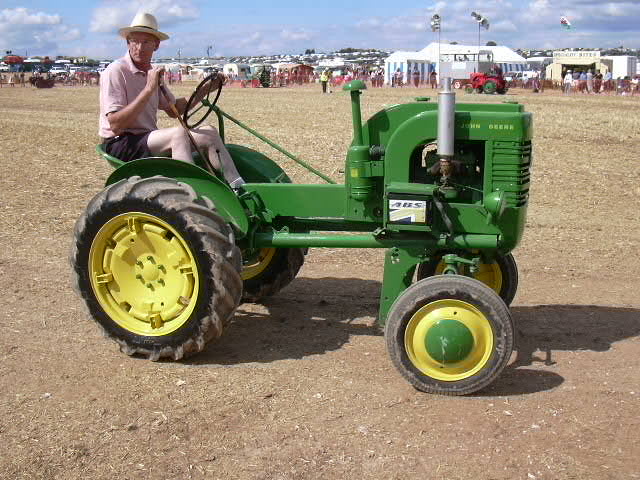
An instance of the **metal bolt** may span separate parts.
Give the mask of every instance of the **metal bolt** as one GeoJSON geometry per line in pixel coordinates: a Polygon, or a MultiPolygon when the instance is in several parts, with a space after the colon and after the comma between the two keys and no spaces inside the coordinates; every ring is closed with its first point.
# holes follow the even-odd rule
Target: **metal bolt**
{"type": "Polygon", "coordinates": [[[141,261],[137,261],[136,264],[137,265],[141,267],[143,267],[143,263],[141,261]]]}
{"type": "Polygon", "coordinates": [[[147,283],[146,287],[152,290],[153,290],[153,285],[151,283],[147,283]]]}
{"type": "Polygon", "coordinates": [[[164,272],[166,271],[164,265],[158,265],[158,267],[157,265],[158,269],[164,272]]]}
{"type": "Polygon", "coordinates": [[[136,279],[142,280],[142,276],[141,274],[137,274],[136,277],[136,279]]]}
{"type": "Polygon", "coordinates": [[[159,279],[158,282],[160,284],[164,286],[165,284],[164,280],[163,279],[159,279]]]}
{"type": "Polygon", "coordinates": [[[148,260],[153,263],[155,263],[154,258],[152,256],[148,256],[147,259],[148,260]]]}

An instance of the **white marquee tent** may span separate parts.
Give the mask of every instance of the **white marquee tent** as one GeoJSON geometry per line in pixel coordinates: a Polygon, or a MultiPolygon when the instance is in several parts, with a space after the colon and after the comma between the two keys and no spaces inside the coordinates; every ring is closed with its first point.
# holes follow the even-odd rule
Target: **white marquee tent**
{"type": "MultiPolygon", "coordinates": [[[[404,81],[407,81],[407,73],[413,70],[416,65],[422,74],[437,70],[438,56],[438,49],[441,56],[456,54],[477,54],[479,49],[477,45],[473,46],[467,45],[438,44],[437,42],[433,42],[418,52],[397,51],[390,55],[385,61],[385,82],[390,84],[390,78],[391,74],[399,69],[404,75],[404,81]]],[[[493,62],[500,66],[504,72],[513,71],[523,71],[528,69],[528,65],[527,60],[506,46],[481,46],[479,50],[488,50],[492,52],[493,56],[493,62]]]]}

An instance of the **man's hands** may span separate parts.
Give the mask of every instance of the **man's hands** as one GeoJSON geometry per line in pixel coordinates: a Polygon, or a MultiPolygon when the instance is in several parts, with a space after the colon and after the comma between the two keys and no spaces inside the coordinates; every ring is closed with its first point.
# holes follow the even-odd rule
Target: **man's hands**
{"type": "Polygon", "coordinates": [[[147,73],[147,79],[146,88],[150,90],[150,92],[154,92],[158,85],[162,82],[165,71],[165,67],[152,67],[147,73]]]}

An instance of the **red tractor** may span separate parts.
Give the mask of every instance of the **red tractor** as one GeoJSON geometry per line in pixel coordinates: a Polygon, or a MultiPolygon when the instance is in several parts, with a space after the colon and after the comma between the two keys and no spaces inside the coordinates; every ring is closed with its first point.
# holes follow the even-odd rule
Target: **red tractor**
{"type": "Polygon", "coordinates": [[[506,82],[501,74],[487,73],[472,73],[470,76],[471,84],[466,84],[466,92],[469,93],[474,93],[472,92],[491,94],[496,93],[501,94],[505,94],[508,88],[507,87],[506,82]]]}

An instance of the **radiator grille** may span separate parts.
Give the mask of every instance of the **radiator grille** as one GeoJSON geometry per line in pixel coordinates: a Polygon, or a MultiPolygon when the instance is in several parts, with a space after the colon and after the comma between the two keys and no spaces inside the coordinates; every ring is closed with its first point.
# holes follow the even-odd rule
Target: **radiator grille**
{"type": "Polygon", "coordinates": [[[504,191],[507,199],[507,206],[512,207],[522,207],[527,204],[529,195],[531,160],[531,142],[522,142],[524,143],[512,142],[495,142],[493,148],[492,171],[492,191],[504,191]]]}

